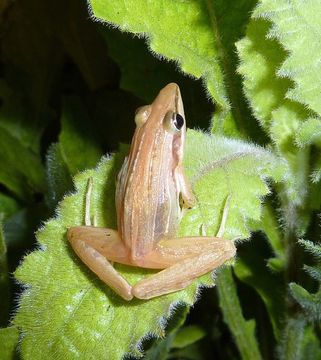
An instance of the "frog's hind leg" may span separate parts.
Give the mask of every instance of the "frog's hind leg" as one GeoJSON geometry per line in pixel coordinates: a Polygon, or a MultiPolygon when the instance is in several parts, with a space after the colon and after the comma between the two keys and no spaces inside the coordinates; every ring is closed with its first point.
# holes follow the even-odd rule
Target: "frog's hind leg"
{"type": "Polygon", "coordinates": [[[111,257],[111,260],[127,264],[128,254],[121,240],[117,231],[111,229],[94,227],[90,226],[91,222],[90,215],[90,201],[92,185],[92,180],[89,180],[86,198],[85,220],[86,226],[80,226],[68,228],[67,237],[72,247],[80,259],[105,283],[110,287],[125,300],[131,300],[133,297],[131,293],[131,285],[117,272],[109,261],[111,257]]]}
{"type": "MultiPolygon", "coordinates": [[[[67,235],[69,241],[73,249],[81,260],[105,283],[110,287],[125,300],[131,300],[133,297],[131,293],[131,286],[114,268],[105,255],[99,249],[103,249],[108,251],[112,246],[106,246],[106,241],[110,242],[114,244],[118,243],[115,238],[108,237],[107,239],[103,234],[111,231],[109,229],[82,226],[80,227],[74,227],[69,229],[67,235]],[[96,230],[101,230],[100,235],[96,230]]],[[[122,254],[122,249],[120,248],[118,253],[122,254]]],[[[120,241],[118,245],[123,245],[120,241]]]]}
{"type": "Polygon", "coordinates": [[[136,298],[147,299],[177,291],[183,289],[191,283],[194,279],[211,271],[220,266],[229,259],[235,256],[236,249],[233,241],[222,239],[225,227],[230,201],[230,196],[228,196],[225,203],[221,224],[218,232],[217,237],[187,237],[161,240],[155,249],[144,257],[140,262],[140,266],[154,268],[166,268],[160,272],[138,282],[132,289],[132,293],[136,298]]]}
{"type": "Polygon", "coordinates": [[[144,263],[140,266],[149,267],[160,268],[161,266],[165,269],[153,275],[138,282],[132,289],[132,294],[136,297],[142,299],[147,299],[177,291],[183,289],[191,283],[194,279],[211,271],[220,266],[226,261],[235,256],[236,250],[233,241],[225,240],[220,238],[200,237],[188,237],[184,238],[167,239],[160,242],[158,247],[152,252],[144,257],[144,263]]]}

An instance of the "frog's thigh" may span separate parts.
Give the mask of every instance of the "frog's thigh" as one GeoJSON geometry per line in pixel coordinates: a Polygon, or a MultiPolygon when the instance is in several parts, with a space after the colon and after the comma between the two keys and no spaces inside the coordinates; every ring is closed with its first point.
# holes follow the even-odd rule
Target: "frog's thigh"
{"type": "Polygon", "coordinates": [[[126,300],[131,300],[133,297],[131,293],[131,287],[123,277],[118,273],[107,259],[117,257],[115,253],[118,249],[118,259],[123,260],[127,257],[127,253],[117,231],[109,229],[86,226],[71,227],[67,233],[68,240],[78,256],[100,279],[114,290],[119,295],[126,300]]]}
{"type": "Polygon", "coordinates": [[[132,293],[136,298],[146,299],[181,290],[191,283],[194,279],[220,266],[226,261],[235,255],[236,249],[233,242],[217,238],[203,237],[193,237],[191,238],[181,238],[169,240],[163,240],[157,248],[152,252],[144,257],[144,261],[147,268],[149,260],[153,265],[156,261],[157,251],[159,256],[158,263],[163,259],[165,269],[153,275],[138,282],[132,289],[132,293]]]}

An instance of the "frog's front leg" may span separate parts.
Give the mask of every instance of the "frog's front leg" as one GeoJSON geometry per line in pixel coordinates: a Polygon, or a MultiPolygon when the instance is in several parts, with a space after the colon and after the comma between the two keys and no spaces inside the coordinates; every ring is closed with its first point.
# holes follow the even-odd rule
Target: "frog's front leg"
{"type": "Polygon", "coordinates": [[[67,233],[68,239],[72,247],[80,259],[105,283],[110,287],[125,300],[130,300],[134,297],[131,293],[132,287],[114,268],[109,261],[110,260],[119,262],[124,264],[129,263],[128,258],[128,253],[121,240],[117,231],[111,229],[87,226],[80,226],[70,228],[67,233]]]}
{"type": "Polygon", "coordinates": [[[138,282],[132,289],[132,294],[136,297],[142,299],[148,299],[173,292],[183,289],[191,283],[194,279],[211,271],[220,266],[226,261],[235,256],[236,250],[233,241],[225,240],[213,237],[187,237],[183,238],[168,239],[161,241],[155,250],[145,256],[142,262],[142,267],[162,267],[166,269],[138,282]]]}
{"type": "Polygon", "coordinates": [[[191,188],[191,186],[181,165],[176,172],[177,180],[179,185],[178,187],[180,190],[180,194],[183,201],[182,207],[185,208],[192,208],[196,203],[196,199],[191,188]]]}

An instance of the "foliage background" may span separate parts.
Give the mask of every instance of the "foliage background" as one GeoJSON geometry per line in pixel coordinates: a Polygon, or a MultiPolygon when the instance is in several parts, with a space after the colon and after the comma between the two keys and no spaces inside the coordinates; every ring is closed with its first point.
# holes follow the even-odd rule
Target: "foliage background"
{"type": "MultiPolygon", "coordinates": [[[[27,267],[33,260],[26,260],[16,273],[19,283],[12,276],[25,254],[39,248],[33,233],[55,214],[55,209],[65,194],[73,190],[73,176],[86,169],[95,167],[102,155],[117,150],[119,143],[129,143],[134,129],[133,114],[137,107],[151,102],[159,90],[170,81],[180,84],[189,128],[210,129],[217,137],[225,136],[262,145],[282,162],[285,174],[282,182],[270,185],[273,191],[265,197],[261,217],[251,223],[252,234],[251,241],[239,243],[237,260],[232,269],[225,267],[217,276],[217,288],[203,289],[202,295],[192,308],[180,305],[157,338],[145,338],[142,344],[146,359],[228,359],[232,358],[255,359],[321,359],[320,338],[320,268],[317,262],[321,259],[319,218],[320,206],[320,98],[321,82],[320,45],[321,7],[317,0],[301,1],[208,1],[111,2],[94,0],[90,4],[95,15],[135,34],[145,33],[149,40],[91,21],[85,1],[3,0],[0,5],[1,48],[0,53],[0,236],[0,358],[37,358],[35,348],[45,352],[46,343],[37,338],[34,326],[42,333],[45,328],[38,315],[34,298],[28,303],[29,289],[26,285],[34,273],[27,267]],[[40,342],[35,346],[28,346],[28,335],[34,338],[40,342]],[[24,301],[17,300],[24,289],[24,301]],[[19,303],[21,307],[14,319],[19,303]]],[[[128,352],[125,344],[108,358],[118,358],[128,352]]],[[[85,334],[80,342],[94,341],[94,334],[85,334]]],[[[124,316],[117,326],[126,328],[130,325],[124,316]]],[[[139,355],[138,349],[132,349],[127,358],[139,355]]],[[[73,353],[65,350],[65,358],[78,358],[73,353]]],[[[111,333],[107,339],[117,349],[115,342],[111,333]]],[[[58,315],[49,313],[48,324],[58,315]]],[[[38,263],[38,270],[45,270],[47,265],[38,263]]],[[[94,343],[98,352],[106,349],[94,343]]],[[[245,213],[250,205],[244,205],[245,213]]]]}

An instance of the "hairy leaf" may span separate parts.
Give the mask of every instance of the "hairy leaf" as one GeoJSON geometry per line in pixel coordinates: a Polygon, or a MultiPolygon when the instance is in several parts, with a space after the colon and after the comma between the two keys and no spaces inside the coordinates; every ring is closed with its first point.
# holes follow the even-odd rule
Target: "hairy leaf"
{"type": "MultiPolygon", "coordinates": [[[[266,201],[263,205],[262,217],[261,221],[251,224],[251,229],[254,231],[262,231],[268,237],[270,246],[271,246],[274,253],[274,256],[268,260],[268,265],[273,271],[278,272],[284,270],[285,265],[285,247],[283,242],[282,235],[277,218],[277,212],[270,201],[266,201]]],[[[255,273],[255,266],[251,265],[252,268],[255,273]]]]}
{"type": "MultiPolygon", "coordinates": [[[[311,118],[316,119],[320,113],[320,106],[319,95],[320,89],[319,72],[320,64],[319,60],[320,49],[313,50],[321,40],[318,32],[320,8],[318,1],[289,1],[261,0],[254,12],[247,33],[247,37],[238,44],[239,53],[241,58],[240,72],[245,78],[245,93],[255,113],[274,143],[275,147],[287,161],[290,172],[286,186],[283,191],[283,209],[284,221],[299,234],[304,234],[311,216],[311,211],[320,205],[314,200],[320,197],[320,191],[310,183],[311,170],[308,165],[310,161],[310,151],[296,147],[310,144],[318,138],[311,131],[311,118]]],[[[320,166],[318,159],[313,174],[313,179],[318,179],[320,166]]]]}
{"type": "Polygon", "coordinates": [[[302,358],[305,360],[310,360],[321,359],[321,352],[319,340],[314,330],[313,326],[309,325],[307,325],[304,330],[303,349],[302,354],[302,358]]]}
{"type": "MultiPolygon", "coordinates": [[[[232,114],[223,74],[229,84],[230,96],[235,102],[239,103],[235,84],[234,71],[230,63],[233,44],[236,38],[240,36],[243,22],[252,2],[244,1],[231,5],[234,11],[229,10],[235,17],[237,26],[231,27],[225,2],[221,1],[211,3],[197,2],[193,1],[175,2],[170,1],[156,2],[135,1],[135,4],[128,1],[113,3],[103,0],[91,0],[91,4],[93,15],[100,20],[110,22],[123,30],[147,37],[152,51],[159,55],[178,62],[183,71],[198,78],[203,77],[206,81],[207,87],[217,106],[216,113],[214,119],[216,131],[237,134],[241,131],[235,119],[238,118],[238,122],[242,122],[241,113],[232,114]],[[142,15],[148,11],[148,15],[142,22],[142,15]]],[[[134,63],[138,59],[132,59],[134,63]]]]}
{"type": "Polygon", "coordinates": [[[0,330],[0,346],[1,350],[0,357],[1,355],[1,360],[11,360],[15,358],[16,356],[16,348],[18,344],[19,333],[17,328],[13,326],[12,327],[2,328],[0,330]]]}
{"type": "Polygon", "coordinates": [[[282,196],[284,222],[301,234],[305,233],[310,217],[311,211],[307,197],[309,190],[309,178],[310,174],[309,163],[309,150],[297,147],[295,142],[297,132],[302,123],[311,116],[310,112],[300,103],[287,98],[287,93],[292,85],[291,79],[280,75],[279,69],[289,56],[278,40],[269,36],[272,24],[263,18],[258,18],[258,11],[256,11],[247,29],[246,37],[236,44],[241,61],[239,71],[244,78],[244,90],[253,112],[270,138],[276,151],[283,157],[287,164],[288,174],[286,185],[279,191],[282,196]]]}
{"type": "Polygon", "coordinates": [[[215,234],[219,229],[224,201],[230,196],[229,210],[224,237],[233,239],[240,238],[248,238],[250,234],[246,219],[259,220],[261,215],[260,208],[261,197],[269,193],[269,189],[265,181],[258,181],[259,179],[264,180],[268,174],[274,173],[275,179],[280,180],[285,175],[282,163],[267,150],[238,140],[206,135],[196,131],[189,131],[191,145],[186,148],[187,172],[200,204],[189,211],[183,219],[182,224],[187,227],[190,234],[197,235],[199,230],[193,225],[193,221],[206,225],[206,231],[210,234],[215,234]]]}
{"type": "Polygon", "coordinates": [[[9,196],[2,193],[0,193],[0,221],[3,220],[4,220],[14,214],[19,208],[19,206],[16,200],[9,196]]]}
{"type": "Polygon", "coordinates": [[[277,349],[279,359],[282,360],[292,359],[297,360],[303,359],[302,355],[303,351],[303,347],[304,333],[306,322],[303,316],[296,317],[289,317],[286,321],[285,326],[282,333],[282,339],[277,349]]]}
{"type": "Polygon", "coordinates": [[[47,183],[48,191],[46,195],[46,201],[50,209],[54,210],[58,203],[63,198],[64,194],[73,189],[72,177],[69,171],[68,167],[63,158],[61,152],[61,147],[59,143],[54,143],[56,144],[52,144],[48,150],[46,157],[46,171],[47,183]]]}
{"type": "Polygon", "coordinates": [[[80,99],[74,97],[65,98],[64,105],[64,110],[61,121],[62,123],[62,130],[59,136],[60,148],[61,155],[69,169],[70,173],[74,175],[78,172],[95,165],[102,154],[94,138],[91,128],[91,122],[86,110],[82,105],[80,99]],[[82,152],[82,156],[78,156],[80,152],[82,152]]]}
{"type": "Polygon", "coordinates": [[[300,123],[308,117],[308,112],[299,104],[286,99],[286,92],[291,86],[291,81],[287,78],[281,77],[278,73],[279,68],[286,57],[286,53],[277,40],[268,37],[270,27],[270,23],[263,19],[251,19],[246,33],[246,37],[237,43],[237,47],[241,62],[238,69],[239,73],[244,77],[244,84],[245,94],[249,101],[253,112],[258,120],[280,151],[287,151],[292,150],[291,140],[300,123]]]}
{"type": "Polygon", "coordinates": [[[161,339],[144,354],[144,359],[149,360],[167,360],[171,349],[171,345],[174,337],[174,334],[168,334],[165,338],[161,339]]]}
{"type": "MultiPolygon", "coordinates": [[[[290,288],[291,294],[294,298],[300,305],[304,311],[306,315],[312,322],[313,320],[320,321],[321,317],[321,278],[320,263],[317,267],[306,266],[305,269],[314,279],[318,281],[319,285],[319,290],[315,293],[310,293],[305,289],[301,286],[295,283],[290,283],[290,288]]],[[[300,240],[299,243],[304,246],[307,251],[320,261],[321,259],[321,249],[320,245],[313,244],[311,241],[300,240]]]]}
{"type": "Polygon", "coordinates": [[[321,118],[311,117],[301,124],[298,129],[296,133],[295,142],[299,147],[304,148],[309,146],[314,145],[317,151],[311,152],[310,165],[311,170],[310,179],[311,183],[310,188],[309,197],[307,201],[312,209],[320,210],[321,194],[320,188],[321,170],[321,158],[320,154],[321,142],[321,118]]]}
{"type": "MultiPolygon", "coordinates": [[[[0,80],[0,96],[1,100],[0,117],[0,129],[3,129],[9,133],[18,142],[29,150],[39,152],[40,142],[40,138],[49,116],[48,115],[46,120],[38,114],[36,114],[30,103],[26,100],[22,94],[18,93],[14,86],[10,87],[4,80],[0,80]]],[[[20,87],[18,82],[13,85],[20,87]]]]}
{"type": "Polygon", "coordinates": [[[320,299],[321,297],[321,293],[320,289],[316,294],[311,294],[306,290],[302,287],[298,285],[295,283],[291,283],[290,285],[291,293],[292,295],[295,299],[305,311],[309,314],[312,319],[320,320],[321,318],[321,303],[320,299]]]}
{"type": "MultiPolygon", "coordinates": [[[[125,153],[112,157],[103,159],[97,168],[78,174],[75,179],[76,193],[65,198],[58,208],[56,218],[49,220],[37,235],[39,249],[26,257],[22,265],[16,272],[17,279],[27,285],[27,289],[22,296],[19,310],[14,321],[23,331],[22,352],[25,358],[40,359],[54,356],[68,359],[93,357],[98,358],[120,359],[127,352],[136,355],[140,354],[139,343],[146,334],[163,335],[165,319],[172,313],[177,303],[181,302],[192,305],[196,298],[196,289],[201,284],[209,285],[213,283],[210,275],[203,276],[183,291],[145,301],[135,299],[129,303],[121,299],[82,264],[70,248],[66,238],[67,227],[83,224],[85,194],[88,177],[94,177],[94,186],[92,202],[92,214],[96,214],[98,226],[116,227],[114,203],[115,177],[125,153]]],[[[185,161],[187,171],[193,185],[199,204],[187,213],[180,226],[180,235],[198,235],[203,224],[208,234],[216,234],[227,196],[232,194],[225,238],[245,238],[250,235],[246,224],[248,218],[260,218],[260,200],[269,190],[265,182],[267,176],[279,179],[282,173],[278,160],[270,153],[262,148],[237,141],[211,136],[195,131],[188,131],[185,161]]],[[[116,268],[130,283],[134,283],[152,271],[115,264],[116,268]]]]}
{"type": "Polygon", "coordinates": [[[321,146],[321,119],[317,118],[309,118],[300,126],[297,132],[296,138],[296,142],[297,142],[299,146],[306,146],[311,144],[314,143],[320,146],[321,146]]]}
{"type": "Polygon", "coordinates": [[[40,157],[26,148],[15,138],[4,129],[0,130],[0,141],[1,145],[0,160],[1,165],[0,172],[0,183],[6,186],[11,191],[19,197],[23,199],[29,199],[34,192],[44,190],[45,186],[44,177],[44,173],[40,158],[40,157]]]}
{"type": "Polygon", "coordinates": [[[243,245],[240,250],[238,260],[235,265],[234,270],[237,277],[244,282],[252,287],[261,297],[265,305],[271,321],[276,339],[280,339],[282,324],[282,316],[285,310],[285,303],[279,300],[285,298],[285,289],[280,274],[276,273],[271,273],[270,269],[266,267],[266,249],[260,244],[256,243],[263,240],[254,238],[252,242],[243,245]],[[274,291],[270,291],[272,287],[274,291]]]}
{"type": "MultiPolygon", "coordinates": [[[[135,94],[135,95],[144,100],[146,104],[152,102],[159,89],[171,82],[179,84],[181,93],[184,100],[184,106],[185,112],[188,116],[187,122],[189,127],[197,126],[205,129],[208,128],[208,123],[214,109],[210,101],[206,96],[205,91],[202,87],[202,82],[185,76],[173,67],[171,63],[163,61],[155,57],[147,49],[144,39],[133,37],[129,34],[123,33],[116,29],[109,28],[105,26],[101,29],[105,37],[108,45],[109,53],[117,62],[120,68],[122,75],[120,81],[120,87],[135,94]],[[142,74],[148,73],[148,81],[142,81],[142,74]],[[133,61],[133,59],[139,59],[139,61],[133,61]]],[[[114,104],[117,99],[112,99],[114,104]]],[[[104,100],[104,104],[109,105],[104,100]]],[[[119,128],[119,123],[115,122],[119,128]]],[[[109,124],[110,128],[113,124],[109,124]]],[[[117,133],[120,133],[118,128],[117,133]]]]}
{"type": "Polygon", "coordinates": [[[92,90],[96,90],[104,86],[110,87],[115,86],[118,77],[118,73],[116,69],[116,65],[107,57],[107,48],[100,34],[96,31],[95,24],[88,19],[88,14],[86,2],[80,2],[76,0],[69,0],[67,4],[65,0],[56,0],[46,4],[45,8],[55,20],[53,24],[54,33],[64,45],[64,49],[77,65],[87,83],[92,90]],[[64,7],[64,11],[60,10],[64,7]]]}
{"type": "Polygon", "coordinates": [[[196,325],[191,325],[193,326],[186,326],[181,328],[177,333],[173,341],[172,346],[174,348],[183,348],[196,342],[203,338],[206,334],[206,332],[200,327],[196,325]]]}
{"type": "Polygon", "coordinates": [[[256,119],[260,121],[261,126],[268,132],[272,118],[272,111],[282,104],[286,90],[290,84],[289,80],[280,78],[276,76],[277,69],[285,55],[285,53],[276,40],[266,39],[269,27],[269,23],[263,20],[256,20],[252,19],[249,24],[246,33],[246,37],[239,41],[236,45],[241,62],[238,68],[239,73],[244,77],[243,83],[246,96],[250,103],[256,119]]]}
{"type": "Polygon", "coordinates": [[[9,282],[7,258],[7,249],[4,237],[2,224],[2,220],[0,218],[0,291],[1,295],[0,318],[0,326],[6,325],[9,306],[9,282]]]}
{"type": "MultiPolygon", "coordinates": [[[[149,360],[160,359],[158,360],[164,359],[164,360],[168,359],[169,354],[173,346],[173,342],[179,329],[183,324],[189,311],[189,306],[184,305],[180,305],[176,307],[172,317],[171,317],[166,325],[165,332],[166,330],[166,337],[158,339],[147,339],[147,344],[149,340],[153,345],[146,351],[144,355],[144,359],[149,360]]],[[[142,345],[145,347],[145,344],[142,345]]]]}
{"type": "Polygon", "coordinates": [[[261,0],[254,12],[254,17],[258,17],[270,20],[273,25],[269,32],[269,37],[277,39],[282,46],[287,52],[287,57],[278,71],[279,76],[286,77],[294,81],[294,86],[287,90],[286,97],[293,100],[308,106],[312,110],[321,115],[321,104],[320,100],[321,86],[321,65],[320,61],[321,53],[320,43],[321,39],[320,29],[321,25],[321,8],[318,0],[295,0],[291,1],[283,0],[261,0]]]}

